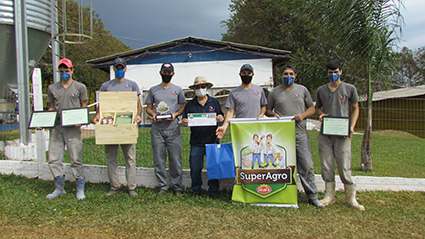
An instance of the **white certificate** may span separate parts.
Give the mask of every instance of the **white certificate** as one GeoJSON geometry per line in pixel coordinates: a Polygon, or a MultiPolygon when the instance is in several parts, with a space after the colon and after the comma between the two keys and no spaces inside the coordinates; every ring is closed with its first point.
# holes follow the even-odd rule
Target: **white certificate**
{"type": "Polygon", "coordinates": [[[89,109],[86,107],[82,107],[84,108],[79,108],[62,110],[61,113],[61,118],[62,126],[70,126],[81,125],[85,125],[89,124],[89,109]]]}
{"type": "Polygon", "coordinates": [[[321,133],[324,135],[330,135],[337,136],[350,137],[351,132],[350,131],[350,121],[351,121],[349,117],[332,117],[324,116],[322,119],[321,133]]]}
{"type": "Polygon", "coordinates": [[[55,126],[55,124],[57,116],[58,111],[34,111],[31,116],[31,117],[28,128],[33,129],[38,127],[41,128],[51,128],[55,126]]]}
{"type": "Polygon", "coordinates": [[[188,125],[189,127],[208,126],[216,126],[217,124],[216,117],[216,113],[188,113],[188,121],[189,119],[188,125]]]}

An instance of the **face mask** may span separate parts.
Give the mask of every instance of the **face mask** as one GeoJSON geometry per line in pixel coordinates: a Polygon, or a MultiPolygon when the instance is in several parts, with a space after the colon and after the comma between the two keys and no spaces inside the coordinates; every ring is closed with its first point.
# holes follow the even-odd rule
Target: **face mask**
{"type": "Polygon", "coordinates": [[[339,74],[334,73],[331,75],[329,75],[329,79],[333,82],[335,83],[336,82],[339,80],[340,76],[339,74]]]}
{"type": "Polygon", "coordinates": [[[171,81],[172,75],[167,75],[161,74],[162,80],[164,83],[169,83],[171,81]]]}
{"type": "Polygon", "coordinates": [[[293,84],[294,80],[294,78],[288,75],[289,76],[284,77],[283,80],[284,83],[289,86],[293,84]]]}
{"type": "Polygon", "coordinates": [[[61,80],[68,81],[70,79],[71,75],[67,73],[64,72],[60,74],[60,77],[63,79],[61,80]]]}
{"type": "Polygon", "coordinates": [[[207,93],[207,89],[205,88],[201,88],[199,89],[195,89],[195,93],[197,97],[204,97],[207,93]]]}
{"type": "Polygon", "coordinates": [[[115,71],[115,77],[119,79],[123,78],[125,74],[125,71],[121,69],[119,69],[115,71]]]}
{"type": "Polygon", "coordinates": [[[242,77],[241,75],[241,79],[244,84],[249,84],[252,80],[252,76],[247,75],[243,75],[242,77]]]}

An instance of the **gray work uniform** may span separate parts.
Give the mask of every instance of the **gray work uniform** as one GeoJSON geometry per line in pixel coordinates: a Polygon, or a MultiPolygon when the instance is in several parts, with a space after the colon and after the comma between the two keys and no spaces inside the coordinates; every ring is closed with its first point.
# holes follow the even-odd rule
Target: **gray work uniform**
{"type": "MultiPolygon", "coordinates": [[[[159,184],[158,187],[159,190],[168,190],[166,168],[167,151],[168,149],[169,167],[169,172],[171,184],[175,191],[183,191],[184,187],[182,183],[182,167],[181,152],[182,142],[180,130],[178,123],[178,118],[172,121],[168,120],[156,121],[152,122],[151,137],[151,141],[155,173],[159,184]]],[[[175,114],[179,109],[181,104],[185,104],[186,102],[182,88],[173,84],[165,90],[160,84],[150,88],[145,104],[152,104],[153,110],[156,114],[175,114]]]]}
{"type": "MultiPolygon", "coordinates": [[[[268,100],[267,109],[272,110],[281,116],[291,116],[305,112],[313,103],[311,96],[307,88],[301,85],[294,84],[292,88],[288,91],[281,85],[273,89],[268,96],[268,100]]],[[[309,136],[306,129],[306,123],[307,118],[300,122],[296,122],[296,161],[300,179],[309,201],[318,199],[317,188],[315,184],[314,166],[311,154],[311,150],[309,142],[309,136]]]]}
{"type": "MultiPolygon", "coordinates": [[[[136,187],[136,148],[135,144],[121,144],[121,148],[125,159],[125,172],[127,183],[128,190],[134,190],[136,187]]],[[[116,145],[105,145],[105,155],[107,162],[107,167],[110,184],[112,190],[118,190],[121,185],[119,181],[118,170],[117,172],[118,164],[117,160],[118,148],[118,144],[116,145]]],[[[141,94],[138,86],[136,82],[124,78],[124,81],[120,83],[114,80],[111,80],[102,84],[99,91],[136,91],[138,96],[141,94]]]]}
{"type": "MultiPolygon", "coordinates": [[[[63,178],[64,174],[63,166],[64,150],[66,146],[70,159],[72,175],[77,179],[84,179],[83,171],[82,150],[83,146],[82,144],[81,131],[80,127],[70,126],[62,128],[60,118],[54,128],[50,129],[49,150],[49,167],[55,179],[56,178],[63,178]]],[[[73,80],[70,85],[66,88],[59,82],[53,84],[48,87],[47,103],[54,103],[54,109],[59,111],[64,109],[77,108],[81,108],[81,101],[87,101],[87,93],[86,86],[79,82],[73,80]]]]}
{"type": "MultiPolygon", "coordinates": [[[[319,153],[321,160],[321,171],[322,177],[325,182],[334,182],[335,178],[334,165],[334,157],[336,161],[341,181],[345,184],[351,185],[353,183],[351,175],[351,138],[347,138],[336,136],[318,135],[318,143],[319,153]]],[[[342,117],[349,117],[349,109],[352,104],[358,103],[359,99],[355,86],[342,81],[338,88],[333,93],[327,84],[320,87],[317,92],[317,97],[316,108],[320,108],[323,112],[329,116],[342,117]]]]}
{"type": "Polygon", "coordinates": [[[251,89],[245,89],[240,86],[232,90],[231,91],[226,102],[225,107],[229,109],[233,109],[235,112],[235,118],[256,118],[260,115],[261,111],[261,107],[267,105],[267,100],[264,91],[262,87],[258,85],[252,84],[251,89]]]}

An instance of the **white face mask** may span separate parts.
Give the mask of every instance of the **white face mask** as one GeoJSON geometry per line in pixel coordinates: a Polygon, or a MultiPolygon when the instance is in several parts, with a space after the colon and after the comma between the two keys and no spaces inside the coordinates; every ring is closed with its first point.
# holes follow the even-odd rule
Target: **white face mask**
{"type": "Polygon", "coordinates": [[[207,89],[205,88],[201,88],[199,89],[195,89],[195,93],[197,97],[204,97],[207,93],[207,89]]]}

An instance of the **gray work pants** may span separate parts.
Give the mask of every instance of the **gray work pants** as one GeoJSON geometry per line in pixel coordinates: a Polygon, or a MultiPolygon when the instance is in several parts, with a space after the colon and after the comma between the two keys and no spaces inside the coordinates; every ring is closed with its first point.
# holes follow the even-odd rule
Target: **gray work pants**
{"type": "Polygon", "coordinates": [[[322,177],[325,182],[335,182],[335,173],[334,169],[336,160],[339,175],[342,182],[349,185],[353,184],[352,178],[351,167],[351,138],[346,138],[338,136],[331,136],[319,135],[317,139],[318,139],[318,145],[319,153],[321,161],[321,173],[322,177]]]}
{"type": "Polygon", "coordinates": [[[307,196],[310,201],[314,200],[318,198],[317,188],[315,183],[314,166],[311,154],[311,150],[309,140],[309,135],[306,133],[296,133],[296,159],[297,167],[301,183],[305,191],[307,196]]]}
{"type": "Polygon", "coordinates": [[[73,176],[77,179],[84,179],[83,171],[82,152],[83,145],[82,147],[81,130],[79,127],[68,127],[56,126],[50,130],[49,149],[49,167],[55,179],[62,178],[64,174],[63,163],[65,147],[66,145],[70,159],[71,169],[73,176]]]}
{"type": "MultiPolygon", "coordinates": [[[[125,173],[127,182],[128,190],[134,190],[136,187],[136,148],[135,144],[122,144],[121,147],[125,160],[125,173]]],[[[105,145],[105,155],[107,162],[107,167],[110,184],[112,190],[117,190],[120,188],[121,184],[120,184],[117,170],[118,166],[117,158],[118,150],[118,145],[105,145]]]]}
{"type": "Polygon", "coordinates": [[[168,190],[166,169],[167,151],[168,151],[169,168],[169,172],[171,184],[175,191],[183,191],[184,187],[182,184],[182,170],[181,151],[182,143],[180,131],[179,127],[169,129],[162,129],[152,128],[150,132],[151,134],[151,140],[153,155],[154,167],[157,179],[159,184],[158,187],[159,190],[168,190]]]}

